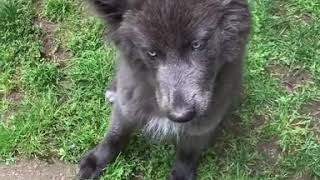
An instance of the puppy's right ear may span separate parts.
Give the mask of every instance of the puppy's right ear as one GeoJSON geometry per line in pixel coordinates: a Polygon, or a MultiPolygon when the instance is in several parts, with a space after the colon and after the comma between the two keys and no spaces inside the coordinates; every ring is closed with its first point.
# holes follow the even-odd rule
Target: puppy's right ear
{"type": "Polygon", "coordinates": [[[93,6],[96,10],[102,17],[110,26],[116,27],[120,24],[123,19],[123,16],[127,9],[128,9],[128,5],[127,0],[88,0],[93,6]]]}

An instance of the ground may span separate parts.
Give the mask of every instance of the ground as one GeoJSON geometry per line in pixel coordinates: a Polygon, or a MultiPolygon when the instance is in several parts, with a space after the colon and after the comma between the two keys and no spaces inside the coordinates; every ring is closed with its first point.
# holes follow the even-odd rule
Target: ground
{"type": "MultiPolygon", "coordinates": [[[[0,163],[0,179],[67,179],[74,174],[75,166],[82,154],[99,142],[107,130],[110,113],[110,106],[104,104],[104,91],[107,84],[111,81],[113,74],[115,51],[111,43],[103,39],[104,28],[103,22],[91,14],[83,1],[68,0],[0,0],[0,163]]],[[[199,179],[291,179],[308,180],[320,178],[320,15],[320,2],[313,0],[250,0],[254,23],[254,27],[249,46],[245,74],[245,86],[240,109],[218,129],[214,145],[202,156],[199,168],[199,179]]],[[[107,169],[103,179],[164,179],[168,173],[174,156],[174,148],[170,145],[149,141],[138,132],[133,138],[126,152],[120,155],[116,162],[107,169]]]]}
{"type": "Polygon", "coordinates": [[[48,163],[48,162],[32,159],[34,160],[27,160],[23,159],[25,160],[20,160],[13,165],[4,165],[0,166],[0,179],[13,180],[42,180],[46,179],[55,180],[66,180],[71,179],[73,178],[75,173],[76,173],[76,168],[72,165],[61,162],[56,162],[58,161],[48,163]]]}

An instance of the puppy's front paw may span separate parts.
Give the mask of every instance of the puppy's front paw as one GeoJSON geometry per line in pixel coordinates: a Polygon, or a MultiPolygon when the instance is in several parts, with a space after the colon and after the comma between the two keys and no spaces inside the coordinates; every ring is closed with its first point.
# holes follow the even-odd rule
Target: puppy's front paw
{"type": "Polygon", "coordinates": [[[112,105],[116,100],[117,96],[116,91],[111,90],[107,90],[105,94],[105,98],[106,102],[110,102],[112,105]]]}
{"type": "Polygon", "coordinates": [[[194,169],[179,167],[175,166],[171,172],[169,179],[170,180],[196,180],[196,170],[194,169]]]}
{"type": "Polygon", "coordinates": [[[94,155],[94,151],[92,151],[87,154],[87,156],[86,154],[80,162],[79,167],[79,171],[77,175],[78,179],[82,180],[93,179],[98,179],[98,178],[101,174],[103,170],[103,166],[102,168],[100,164],[99,166],[98,158],[94,155]]]}
{"type": "Polygon", "coordinates": [[[105,98],[106,102],[110,102],[112,104],[116,101],[117,95],[117,80],[115,79],[114,78],[107,88],[105,94],[105,98]]]}

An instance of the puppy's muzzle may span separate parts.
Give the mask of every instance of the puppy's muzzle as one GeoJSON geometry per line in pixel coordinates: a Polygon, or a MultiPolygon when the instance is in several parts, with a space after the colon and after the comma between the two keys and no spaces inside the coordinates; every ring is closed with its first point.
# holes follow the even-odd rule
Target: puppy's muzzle
{"type": "Polygon", "coordinates": [[[180,123],[184,123],[193,120],[196,115],[196,110],[192,102],[187,102],[183,96],[180,92],[175,92],[174,94],[173,92],[172,102],[170,107],[167,112],[167,117],[172,121],[180,123]]]}

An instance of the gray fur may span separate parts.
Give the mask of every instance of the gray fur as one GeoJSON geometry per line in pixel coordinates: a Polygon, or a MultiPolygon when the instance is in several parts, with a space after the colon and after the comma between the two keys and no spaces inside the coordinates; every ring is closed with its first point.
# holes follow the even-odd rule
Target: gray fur
{"type": "Polygon", "coordinates": [[[90,0],[104,18],[109,25],[109,37],[115,44],[119,51],[117,71],[113,86],[106,92],[106,98],[111,100],[113,104],[112,120],[110,130],[101,144],[87,154],[81,161],[79,175],[80,179],[99,177],[103,168],[112,162],[123,148],[127,141],[131,132],[135,129],[142,129],[153,137],[160,139],[175,139],[177,150],[177,158],[169,179],[196,179],[196,164],[201,151],[209,145],[211,137],[215,129],[236,104],[239,96],[242,82],[242,69],[245,50],[251,24],[248,6],[246,0],[106,0],[90,0]]]}

